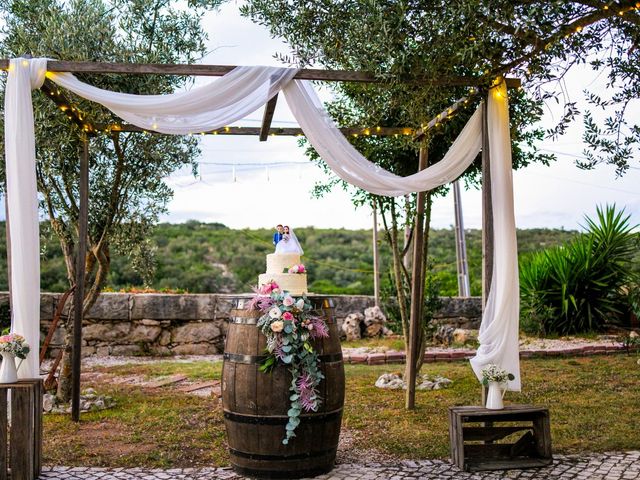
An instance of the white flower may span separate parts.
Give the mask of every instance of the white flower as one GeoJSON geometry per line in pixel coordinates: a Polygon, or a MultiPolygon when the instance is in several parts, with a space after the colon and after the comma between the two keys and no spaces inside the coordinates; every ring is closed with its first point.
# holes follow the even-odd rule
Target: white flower
{"type": "Polygon", "coordinates": [[[279,320],[272,322],[270,326],[270,327],[273,332],[277,333],[282,331],[284,327],[284,322],[279,320]]]}
{"type": "Polygon", "coordinates": [[[273,307],[269,312],[269,316],[272,318],[276,319],[281,317],[282,313],[278,307],[273,307]]]}
{"type": "Polygon", "coordinates": [[[283,299],[283,304],[288,307],[292,306],[294,303],[294,299],[290,295],[286,295],[283,299]]]}
{"type": "Polygon", "coordinates": [[[300,298],[296,303],[296,308],[300,310],[303,310],[304,308],[304,299],[300,298]]]}

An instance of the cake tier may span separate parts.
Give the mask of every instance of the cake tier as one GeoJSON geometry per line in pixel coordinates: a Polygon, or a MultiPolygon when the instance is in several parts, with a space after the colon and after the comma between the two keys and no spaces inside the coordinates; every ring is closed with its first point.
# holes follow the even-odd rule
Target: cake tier
{"type": "Polygon", "coordinates": [[[300,263],[300,255],[291,253],[281,254],[277,254],[273,253],[266,256],[267,260],[267,266],[266,273],[282,273],[286,267],[286,270],[292,266],[300,263]]]}
{"type": "Polygon", "coordinates": [[[287,291],[293,295],[300,295],[307,292],[307,274],[271,273],[259,274],[259,287],[272,281],[273,281],[283,290],[287,291]]]}

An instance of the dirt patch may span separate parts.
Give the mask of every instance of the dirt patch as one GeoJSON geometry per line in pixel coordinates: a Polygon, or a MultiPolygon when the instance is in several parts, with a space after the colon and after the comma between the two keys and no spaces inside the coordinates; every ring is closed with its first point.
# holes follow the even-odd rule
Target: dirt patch
{"type": "Polygon", "coordinates": [[[395,463],[399,461],[399,458],[389,454],[381,452],[373,448],[359,448],[358,445],[363,438],[363,433],[349,430],[343,426],[341,430],[336,460],[336,464],[346,464],[355,463],[359,464],[366,463],[395,463]]]}
{"type": "Polygon", "coordinates": [[[123,457],[133,455],[138,455],[152,451],[158,446],[153,443],[148,443],[137,441],[132,441],[129,431],[122,426],[108,421],[101,422],[92,422],[81,425],[78,432],[79,442],[86,449],[91,451],[93,455],[108,457],[123,457]]]}

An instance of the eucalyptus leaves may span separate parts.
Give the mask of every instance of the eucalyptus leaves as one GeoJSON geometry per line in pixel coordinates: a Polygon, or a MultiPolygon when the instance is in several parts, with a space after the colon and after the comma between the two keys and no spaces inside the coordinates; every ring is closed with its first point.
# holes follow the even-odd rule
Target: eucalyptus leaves
{"type": "Polygon", "coordinates": [[[295,435],[295,431],[300,422],[301,411],[316,411],[321,403],[317,387],[324,377],[319,367],[320,360],[311,342],[313,339],[329,337],[329,330],[323,318],[314,314],[312,305],[305,296],[294,298],[287,291],[283,291],[273,282],[261,287],[249,308],[258,308],[263,313],[256,324],[267,339],[267,357],[260,367],[261,372],[268,373],[278,364],[286,365],[291,373],[289,418],[286,427],[286,436],[281,442],[286,445],[295,435]]]}

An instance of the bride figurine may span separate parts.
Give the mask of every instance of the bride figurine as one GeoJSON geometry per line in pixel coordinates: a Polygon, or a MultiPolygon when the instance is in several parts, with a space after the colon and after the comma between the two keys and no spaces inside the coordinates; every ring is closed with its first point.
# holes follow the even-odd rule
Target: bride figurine
{"type": "Polygon", "coordinates": [[[284,232],[282,238],[276,245],[275,254],[294,254],[303,255],[303,250],[293,230],[288,227],[289,226],[284,226],[284,232]]]}

